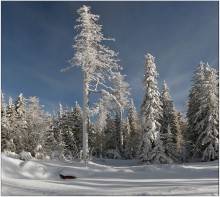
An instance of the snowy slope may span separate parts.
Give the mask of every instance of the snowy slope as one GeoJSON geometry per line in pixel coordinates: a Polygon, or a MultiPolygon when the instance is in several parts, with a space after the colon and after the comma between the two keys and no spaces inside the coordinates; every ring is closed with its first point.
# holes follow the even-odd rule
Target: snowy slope
{"type": "Polygon", "coordinates": [[[63,163],[59,161],[39,160],[33,160],[26,162],[20,160],[7,157],[2,154],[2,195],[59,195],[65,196],[72,195],[143,195],[195,195],[199,196],[206,195],[218,195],[218,161],[210,162],[185,164],[185,165],[170,164],[158,166],[154,165],[138,165],[137,160],[121,161],[123,160],[95,160],[86,165],[82,163],[63,163]],[[59,173],[76,176],[78,178],[71,180],[63,180],[59,178],[59,173]]]}

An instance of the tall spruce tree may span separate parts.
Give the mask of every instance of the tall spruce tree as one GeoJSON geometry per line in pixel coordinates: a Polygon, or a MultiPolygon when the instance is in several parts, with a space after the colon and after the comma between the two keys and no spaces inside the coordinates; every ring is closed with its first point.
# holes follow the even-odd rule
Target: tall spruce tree
{"type": "Polygon", "coordinates": [[[124,122],[123,126],[124,132],[123,130],[124,136],[124,152],[123,157],[126,159],[132,159],[133,157],[133,153],[132,155],[133,151],[132,141],[131,132],[131,127],[128,116],[127,116],[124,122]]]}
{"type": "Polygon", "coordinates": [[[116,127],[115,121],[112,118],[110,113],[108,113],[106,119],[106,126],[104,132],[104,137],[105,141],[104,139],[105,144],[104,147],[105,147],[104,149],[105,151],[112,150],[117,148],[119,144],[118,133],[116,127]]]}
{"type": "Polygon", "coordinates": [[[12,136],[11,133],[11,127],[9,119],[7,115],[7,105],[5,101],[4,94],[1,90],[1,151],[10,151],[11,147],[10,146],[10,140],[12,136]]]}
{"type": "Polygon", "coordinates": [[[187,153],[188,151],[187,157],[188,159],[192,157],[194,155],[195,149],[195,145],[198,135],[198,133],[196,129],[196,124],[197,120],[199,121],[197,116],[196,115],[198,112],[201,105],[200,102],[199,97],[203,91],[202,88],[202,82],[204,79],[204,65],[201,61],[199,65],[194,72],[194,75],[192,79],[192,87],[189,94],[188,99],[188,107],[187,112],[188,126],[187,131],[188,129],[187,136],[187,153]]]}
{"type": "Polygon", "coordinates": [[[66,159],[72,160],[78,157],[79,152],[78,150],[75,136],[76,136],[75,124],[76,124],[75,118],[74,109],[71,110],[67,107],[63,110],[61,103],[59,103],[58,118],[59,116],[58,123],[58,128],[57,133],[58,135],[57,138],[58,141],[60,137],[58,136],[61,135],[62,133],[62,139],[65,144],[65,150],[64,154],[66,159]],[[60,133],[61,131],[61,134],[60,133]]]}
{"type": "Polygon", "coordinates": [[[30,151],[25,148],[24,138],[25,140],[25,135],[27,127],[26,115],[27,107],[27,100],[23,95],[23,93],[20,93],[15,102],[15,106],[16,116],[15,114],[16,118],[13,121],[13,127],[16,127],[16,137],[14,138],[14,142],[16,146],[17,153],[19,153],[23,151],[23,150],[28,151],[30,151]]]}
{"type": "Polygon", "coordinates": [[[141,106],[141,120],[143,125],[143,129],[142,136],[139,149],[139,157],[142,162],[149,163],[158,163],[156,164],[165,163],[169,160],[168,159],[165,154],[164,148],[161,139],[160,132],[161,126],[160,122],[162,117],[162,110],[161,106],[162,104],[160,100],[160,94],[158,90],[157,84],[157,80],[158,74],[156,70],[156,66],[154,62],[154,57],[148,53],[145,57],[146,62],[145,66],[144,85],[144,89],[145,93],[143,102],[141,106]]]}
{"type": "Polygon", "coordinates": [[[218,159],[218,154],[219,152],[218,147],[219,143],[218,139],[219,135],[219,116],[218,112],[219,108],[219,102],[218,98],[219,94],[218,89],[218,78],[217,71],[209,66],[207,62],[206,64],[202,63],[201,62],[195,73],[193,80],[193,86],[190,92],[189,99],[189,105],[187,114],[188,118],[188,127],[189,137],[191,138],[193,145],[193,155],[202,159],[202,161],[208,161],[218,159]]]}
{"type": "Polygon", "coordinates": [[[187,160],[187,143],[188,145],[187,140],[188,140],[187,137],[187,120],[185,116],[180,112],[179,111],[177,115],[178,117],[178,121],[180,125],[181,135],[182,133],[181,137],[182,135],[181,151],[181,155],[180,160],[182,162],[186,162],[187,160]]]}
{"type": "Polygon", "coordinates": [[[19,131],[17,131],[16,124],[17,118],[16,116],[15,105],[14,105],[12,97],[9,96],[9,99],[6,112],[7,114],[7,119],[9,123],[9,127],[8,128],[10,131],[10,143],[9,143],[11,146],[10,151],[17,152],[16,147],[14,143],[15,139],[18,137],[19,131]]]}
{"type": "Polygon", "coordinates": [[[138,149],[138,142],[140,141],[139,137],[140,138],[141,129],[140,120],[138,116],[138,114],[135,106],[133,100],[131,100],[129,109],[128,110],[127,119],[128,117],[128,123],[126,123],[130,125],[128,127],[130,130],[130,139],[131,153],[132,157],[136,157],[138,149]]]}
{"type": "Polygon", "coordinates": [[[76,144],[78,151],[82,150],[83,146],[83,123],[82,110],[80,106],[76,101],[75,104],[75,105],[72,112],[72,116],[70,117],[72,117],[73,125],[73,132],[76,143],[76,144]]]}
{"type": "Polygon", "coordinates": [[[163,117],[161,121],[161,134],[163,138],[163,142],[165,147],[165,152],[169,158],[175,161],[179,160],[181,157],[181,152],[182,148],[183,140],[182,134],[178,117],[178,113],[174,106],[169,90],[167,83],[164,80],[162,95],[161,93],[161,98],[163,113],[163,117]]]}

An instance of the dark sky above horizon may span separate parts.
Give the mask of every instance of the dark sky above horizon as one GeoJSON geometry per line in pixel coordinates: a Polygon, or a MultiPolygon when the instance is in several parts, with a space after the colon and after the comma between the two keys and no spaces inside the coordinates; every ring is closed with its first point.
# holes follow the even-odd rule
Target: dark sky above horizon
{"type": "Polygon", "coordinates": [[[9,95],[15,100],[21,91],[25,97],[36,96],[40,98],[41,104],[45,105],[45,109],[50,111],[57,109],[59,100],[64,106],[73,106],[76,100],[82,106],[82,73],[78,67],[61,75],[60,69],[68,66],[67,61],[73,56],[74,50],[71,46],[75,43],[73,39],[77,33],[74,29],[78,16],[76,11],[83,5],[87,5],[91,6],[91,12],[100,16],[99,24],[103,25],[103,32],[105,37],[115,38],[115,42],[104,43],[119,54],[120,64],[124,69],[123,73],[127,76],[126,81],[130,84],[132,96],[138,111],[142,102],[143,98],[142,82],[144,73],[144,55],[149,52],[155,57],[155,61],[159,75],[158,79],[160,91],[164,80],[166,80],[170,89],[172,98],[177,109],[181,110],[185,110],[184,105],[187,99],[188,93],[191,86],[191,79],[194,71],[200,61],[207,62],[213,67],[218,69],[218,1],[206,2],[155,2],[151,1],[129,2],[124,1],[120,2],[91,2],[81,1],[73,2],[69,1],[39,2],[11,2],[3,1],[1,4],[1,39],[2,43],[1,48],[1,70],[2,76],[1,87],[6,96],[7,100],[9,95]]]}

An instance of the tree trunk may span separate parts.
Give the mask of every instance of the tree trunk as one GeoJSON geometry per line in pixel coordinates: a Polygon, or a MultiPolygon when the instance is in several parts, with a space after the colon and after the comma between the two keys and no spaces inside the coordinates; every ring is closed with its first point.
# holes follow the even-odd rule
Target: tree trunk
{"type": "Polygon", "coordinates": [[[86,164],[88,161],[88,105],[89,97],[88,99],[89,95],[88,87],[87,76],[85,72],[84,73],[83,90],[83,160],[86,164]]]}
{"type": "Polygon", "coordinates": [[[122,131],[123,133],[122,122],[122,109],[120,112],[120,128],[119,132],[120,140],[120,148],[122,155],[123,153],[123,135],[122,131]]]}

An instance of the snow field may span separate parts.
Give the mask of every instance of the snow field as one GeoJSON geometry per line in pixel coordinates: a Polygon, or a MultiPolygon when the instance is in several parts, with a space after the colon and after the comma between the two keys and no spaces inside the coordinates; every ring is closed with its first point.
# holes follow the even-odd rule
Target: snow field
{"type": "Polygon", "coordinates": [[[199,163],[193,163],[182,165],[175,164],[157,165],[138,165],[138,160],[94,160],[88,164],[80,163],[66,163],[58,161],[31,159],[33,160],[25,162],[17,159],[7,157],[3,153],[2,158],[2,195],[53,195],[57,196],[80,195],[149,195],[195,195],[199,196],[210,195],[218,195],[218,161],[199,163]],[[71,180],[62,180],[59,176],[60,172],[64,175],[73,175],[78,178],[71,180]]]}

